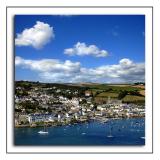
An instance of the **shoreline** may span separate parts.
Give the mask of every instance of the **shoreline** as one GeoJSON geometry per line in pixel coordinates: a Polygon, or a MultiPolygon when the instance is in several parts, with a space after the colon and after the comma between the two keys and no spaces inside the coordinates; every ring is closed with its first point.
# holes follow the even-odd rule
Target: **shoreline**
{"type": "Polygon", "coordinates": [[[134,119],[145,118],[145,116],[141,117],[143,116],[138,116],[140,117],[135,117],[121,118],[106,118],[106,120],[104,121],[102,121],[98,119],[89,119],[88,121],[88,119],[85,121],[78,121],[74,123],[70,123],[64,124],[63,122],[59,124],[54,124],[40,125],[35,125],[37,124],[31,125],[30,124],[24,125],[14,125],[14,128],[38,128],[46,126],[49,127],[51,127],[64,126],[71,125],[80,124],[92,121],[97,121],[101,123],[106,123],[110,120],[115,120],[130,119],[134,119]]]}

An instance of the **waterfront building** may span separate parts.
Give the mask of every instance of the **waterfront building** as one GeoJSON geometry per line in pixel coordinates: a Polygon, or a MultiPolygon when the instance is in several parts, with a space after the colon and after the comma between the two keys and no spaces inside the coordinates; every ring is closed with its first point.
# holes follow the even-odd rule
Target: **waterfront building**
{"type": "Polygon", "coordinates": [[[54,117],[53,119],[53,115],[49,114],[29,114],[27,117],[28,120],[30,124],[33,123],[40,122],[49,121],[53,121],[54,117]]]}

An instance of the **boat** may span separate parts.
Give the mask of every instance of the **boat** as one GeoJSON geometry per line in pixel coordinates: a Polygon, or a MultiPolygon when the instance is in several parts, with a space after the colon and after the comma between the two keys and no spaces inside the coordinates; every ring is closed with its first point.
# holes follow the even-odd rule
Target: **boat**
{"type": "Polygon", "coordinates": [[[37,133],[42,134],[48,134],[48,132],[46,131],[40,131],[37,133]]]}
{"type": "Polygon", "coordinates": [[[46,125],[44,123],[44,129],[38,132],[38,133],[43,135],[48,134],[48,131],[46,129],[46,125]]]}
{"type": "Polygon", "coordinates": [[[145,137],[140,137],[141,139],[145,139],[145,137]]]}
{"type": "Polygon", "coordinates": [[[108,121],[108,119],[101,119],[101,121],[100,119],[101,123],[107,123],[108,121]]]}
{"type": "Polygon", "coordinates": [[[87,133],[83,132],[82,135],[85,135],[87,133]]]}
{"type": "Polygon", "coordinates": [[[108,136],[106,137],[110,138],[114,137],[113,136],[111,132],[112,132],[112,127],[110,125],[110,132],[108,136]]]}

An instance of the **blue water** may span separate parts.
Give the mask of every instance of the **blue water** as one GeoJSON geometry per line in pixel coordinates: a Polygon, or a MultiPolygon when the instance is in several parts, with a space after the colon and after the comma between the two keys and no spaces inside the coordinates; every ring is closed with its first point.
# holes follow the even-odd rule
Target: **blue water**
{"type": "Polygon", "coordinates": [[[43,128],[15,128],[14,140],[14,144],[17,145],[39,145],[37,146],[44,145],[97,145],[145,145],[145,125],[144,118],[137,118],[135,119],[128,119],[110,120],[106,123],[101,123],[96,121],[92,121],[88,123],[79,124],[63,126],[52,127],[48,127],[48,130],[49,134],[47,135],[41,135],[37,133],[43,128]]]}

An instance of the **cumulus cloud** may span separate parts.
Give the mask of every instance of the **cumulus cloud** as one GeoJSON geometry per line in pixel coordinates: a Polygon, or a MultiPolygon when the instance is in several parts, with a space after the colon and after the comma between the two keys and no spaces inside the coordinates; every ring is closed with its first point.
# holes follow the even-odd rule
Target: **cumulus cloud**
{"type": "Polygon", "coordinates": [[[67,74],[68,73],[73,73],[78,71],[79,72],[80,67],[80,63],[78,62],[74,62],[76,63],[69,61],[71,60],[67,60],[63,62],[62,62],[56,59],[50,59],[34,60],[26,60],[22,58],[17,56],[15,59],[15,65],[17,66],[21,66],[21,67],[30,69],[35,71],[44,72],[55,72],[60,73],[58,72],[63,72],[67,74]]]}
{"type": "Polygon", "coordinates": [[[129,59],[123,58],[125,59],[121,59],[118,64],[110,65],[106,65],[98,67],[94,69],[90,69],[92,70],[87,73],[94,73],[96,77],[97,76],[100,77],[104,79],[106,78],[110,78],[114,81],[125,82],[129,82],[144,81],[145,71],[145,64],[143,63],[135,63],[129,59]]]}
{"type": "Polygon", "coordinates": [[[78,42],[72,47],[74,48],[69,48],[64,50],[64,54],[71,55],[69,56],[75,55],[82,56],[87,55],[91,55],[95,57],[104,57],[108,56],[108,52],[105,50],[101,50],[95,45],[88,45],[88,46],[84,43],[78,42]]]}
{"type": "Polygon", "coordinates": [[[53,27],[52,27],[48,24],[43,22],[37,21],[35,25],[32,28],[26,29],[23,30],[22,33],[18,33],[16,38],[15,39],[15,45],[18,46],[31,46],[37,49],[39,49],[43,48],[43,46],[47,44],[51,39],[52,37],[53,39],[55,35],[54,34],[53,27]]]}
{"type": "Polygon", "coordinates": [[[26,60],[20,57],[16,57],[15,60],[15,65],[18,67],[26,68],[37,72],[39,77],[44,81],[59,82],[93,82],[106,83],[109,81],[113,83],[128,83],[140,81],[144,81],[145,75],[145,64],[143,63],[136,63],[126,58],[120,60],[118,64],[109,65],[105,65],[93,68],[86,68],[81,66],[80,62],[73,62],[69,60],[63,61],[65,62],[56,59],[52,59],[32,60],[26,60]]]}

